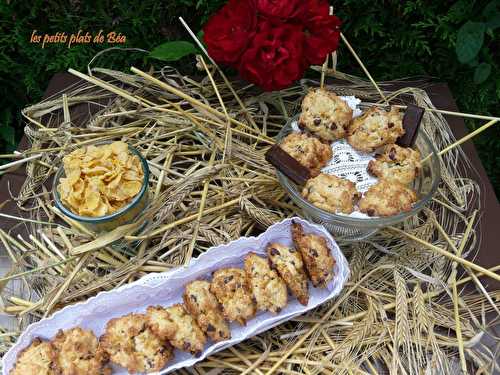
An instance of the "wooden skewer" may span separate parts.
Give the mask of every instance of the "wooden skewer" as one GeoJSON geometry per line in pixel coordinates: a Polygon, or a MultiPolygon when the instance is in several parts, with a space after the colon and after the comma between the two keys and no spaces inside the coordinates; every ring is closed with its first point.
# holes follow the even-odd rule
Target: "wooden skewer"
{"type": "Polygon", "coordinates": [[[342,39],[345,44],[365,73],[380,95],[387,104],[388,104],[388,102],[385,96],[363,63],[352,47],[347,40],[343,34],[344,33],[340,33],[340,35],[342,39]]]}

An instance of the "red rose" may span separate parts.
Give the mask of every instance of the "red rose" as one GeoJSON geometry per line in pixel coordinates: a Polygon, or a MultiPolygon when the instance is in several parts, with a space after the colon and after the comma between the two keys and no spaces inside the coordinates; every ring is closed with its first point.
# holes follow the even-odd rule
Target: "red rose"
{"type": "Polygon", "coordinates": [[[311,64],[319,65],[323,64],[328,54],[336,50],[338,46],[340,35],[340,30],[341,22],[339,18],[329,15],[329,4],[327,0],[310,0],[306,2],[307,6],[301,14],[301,19],[305,26],[307,35],[305,48],[307,61],[311,64]]]}
{"type": "Polygon", "coordinates": [[[304,40],[305,36],[302,26],[294,24],[275,24],[265,20],[260,22],[257,33],[246,51],[241,57],[241,61],[239,67],[239,72],[242,77],[247,80],[258,85],[266,91],[280,90],[289,86],[296,80],[301,78],[306,68],[303,53],[304,40]]]}
{"type": "Polygon", "coordinates": [[[292,18],[297,16],[303,2],[303,0],[255,0],[256,4],[257,10],[264,15],[271,17],[284,18],[292,18]]]}
{"type": "Polygon", "coordinates": [[[257,22],[256,11],[252,1],[244,0],[230,0],[224,7],[212,16],[203,28],[204,34],[204,40],[207,46],[209,54],[215,61],[231,65],[235,65],[254,35],[257,22]]]}

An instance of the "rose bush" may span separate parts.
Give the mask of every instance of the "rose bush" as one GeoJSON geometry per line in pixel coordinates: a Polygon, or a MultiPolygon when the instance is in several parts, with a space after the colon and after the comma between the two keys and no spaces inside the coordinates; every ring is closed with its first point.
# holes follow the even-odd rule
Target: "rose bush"
{"type": "Polygon", "coordinates": [[[216,62],[229,65],[237,69],[243,78],[258,85],[266,91],[278,90],[288,87],[295,81],[301,78],[310,64],[322,64],[328,54],[336,50],[339,39],[341,22],[337,17],[329,15],[329,4],[327,0],[230,0],[225,6],[210,18],[204,28],[204,38],[209,54],[216,62]]]}

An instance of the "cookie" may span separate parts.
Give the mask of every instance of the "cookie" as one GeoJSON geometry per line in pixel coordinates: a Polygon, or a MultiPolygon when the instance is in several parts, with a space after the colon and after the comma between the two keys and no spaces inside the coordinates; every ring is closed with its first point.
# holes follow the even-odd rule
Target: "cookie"
{"type": "Polygon", "coordinates": [[[12,368],[9,375],[58,375],[54,365],[56,354],[54,346],[49,342],[43,341],[39,338],[35,338],[28,346],[18,353],[16,362],[13,369],[12,368]]]}
{"type": "Polygon", "coordinates": [[[291,156],[295,159],[303,166],[309,169],[311,176],[315,176],[319,174],[321,169],[326,165],[333,155],[330,145],[323,143],[316,138],[304,133],[291,133],[280,143],[280,147],[291,156]]]}
{"type": "Polygon", "coordinates": [[[100,345],[98,340],[92,331],[86,330],[77,327],[64,331],[60,330],[55,337],[52,342],[56,351],[55,367],[60,375],[85,375],[89,374],[102,375],[110,375],[112,371],[108,364],[108,356],[100,345]]]}
{"type": "Polygon", "coordinates": [[[319,88],[310,91],[304,98],[302,102],[302,111],[299,118],[299,126],[306,129],[314,135],[326,141],[330,142],[345,137],[348,126],[353,117],[353,112],[346,102],[334,93],[324,89],[319,88]]]}
{"type": "Polygon", "coordinates": [[[389,181],[393,181],[401,183],[405,185],[410,184],[419,175],[421,168],[421,160],[419,152],[410,148],[401,147],[395,144],[385,146],[382,154],[376,155],[375,160],[371,160],[368,165],[367,172],[379,178],[389,181]]]}
{"type": "Polygon", "coordinates": [[[307,273],[314,287],[326,287],[328,282],[333,279],[335,261],[328,246],[324,237],[313,234],[305,234],[301,225],[297,223],[292,223],[291,229],[293,241],[295,246],[299,251],[304,262],[307,273]]]}
{"type": "Polygon", "coordinates": [[[278,243],[271,243],[267,245],[267,254],[272,267],[276,270],[282,279],[283,279],[293,295],[297,298],[300,303],[305,306],[308,304],[309,295],[308,290],[307,279],[302,258],[298,251],[278,243]]]}
{"type": "Polygon", "coordinates": [[[164,367],[173,357],[173,349],[167,340],[162,339],[155,335],[148,325],[146,316],[143,314],[129,314],[122,317],[113,319],[108,322],[106,328],[104,335],[100,337],[100,342],[103,348],[109,356],[111,361],[125,368],[131,373],[153,372],[158,371],[164,367]]]}
{"type": "Polygon", "coordinates": [[[256,312],[256,308],[254,303],[249,285],[244,270],[237,268],[224,268],[214,272],[210,290],[216,297],[222,306],[224,315],[229,321],[236,321],[242,325],[246,325],[246,321],[254,317],[256,312]]]}
{"type": "Polygon", "coordinates": [[[184,305],[189,312],[196,320],[199,326],[206,335],[215,342],[227,340],[231,338],[231,334],[228,324],[225,320],[220,306],[214,294],[210,290],[210,285],[209,281],[197,280],[189,283],[185,286],[185,290],[183,295],[184,305]]]}
{"type": "Polygon", "coordinates": [[[349,126],[347,138],[348,143],[354,148],[360,151],[367,152],[372,152],[383,145],[395,143],[398,138],[406,133],[403,127],[402,120],[403,116],[396,107],[391,107],[391,110],[388,112],[381,108],[377,107],[371,107],[362,115],[354,119],[349,126]]]}
{"type": "Polygon", "coordinates": [[[287,288],[285,283],[278,275],[275,270],[271,269],[267,259],[259,256],[251,251],[245,258],[244,267],[246,274],[250,282],[252,292],[259,310],[269,311],[275,314],[280,312],[287,304],[287,288]]]}
{"type": "Polygon", "coordinates": [[[202,352],[206,341],[206,337],[194,319],[186,310],[182,304],[176,304],[166,308],[159,306],[149,306],[146,313],[148,324],[153,332],[162,339],[166,339],[176,348],[180,350],[189,352],[198,355],[202,352]]]}
{"type": "Polygon", "coordinates": [[[305,185],[302,191],[302,196],[313,205],[323,210],[333,213],[343,213],[348,214],[353,212],[355,206],[361,195],[357,190],[355,184],[349,180],[338,177],[334,175],[330,175],[321,173],[316,177],[308,180],[305,185]]]}
{"type": "Polygon", "coordinates": [[[360,211],[370,216],[391,216],[403,212],[410,211],[413,203],[417,202],[417,196],[415,192],[401,183],[393,181],[382,180],[381,180],[376,184],[371,186],[364,194],[359,203],[359,207],[360,211]]]}

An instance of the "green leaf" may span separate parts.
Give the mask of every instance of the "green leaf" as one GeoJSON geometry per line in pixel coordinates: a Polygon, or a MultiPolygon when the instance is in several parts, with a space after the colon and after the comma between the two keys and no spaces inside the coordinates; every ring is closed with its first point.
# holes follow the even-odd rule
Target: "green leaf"
{"type": "Polygon", "coordinates": [[[191,43],[186,41],[173,41],[171,42],[167,42],[156,47],[150,52],[149,57],[164,61],[176,61],[187,55],[194,54],[198,52],[197,48],[191,43]]]}
{"type": "Polygon", "coordinates": [[[0,136],[3,140],[9,144],[14,145],[15,145],[15,129],[9,125],[3,125],[1,126],[0,127],[0,136]]]}
{"type": "Polygon", "coordinates": [[[466,63],[470,61],[476,57],[482,46],[484,41],[484,35],[486,28],[485,24],[481,22],[477,22],[467,21],[459,30],[457,35],[456,48],[456,52],[458,59],[461,63],[466,63]]]}
{"type": "Polygon", "coordinates": [[[487,80],[491,73],[492,68],[490,64],[486,63],[483,62],[476,67],[473,78],[475,83],[478,84],[482,83],[487,80]]]}

